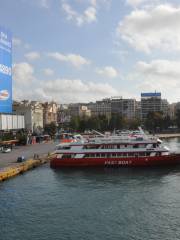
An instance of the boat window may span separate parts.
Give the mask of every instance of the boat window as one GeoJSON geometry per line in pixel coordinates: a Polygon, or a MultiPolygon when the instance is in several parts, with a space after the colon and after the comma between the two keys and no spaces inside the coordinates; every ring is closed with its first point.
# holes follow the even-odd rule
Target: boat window
{"type": "Polygon", "coordinates": [[[69,154],[65,154],[61,157],[64,158],[71,158],[71,155],[69,154]]]}
{"type": "Polygon", "coordinates": [[[145,153],[144,155],[144,152],[140,152],[139,155],[140,157],[144,157],[145,153]]]}
{"type": "Polygon", "coordinates": [[[133,145],[133,148],[138,148],[139,146],[140,145],[137,144],[133,145]]]}
{"type": "Polygon", "coordinates": [[[105,157],[105,154],[103,153],[102,152],[101,157],[105,157]]]}
{"type": "Polygon", "coordinates": [[[117,153],[117,156],[120,157],[122,156],[122,153],[117,153]]]}
{"type": "Polygon", "coordinates": [[[116,153],[114,153],[113,152],[112,157],[116,157],[116,153]]]}
{"type": "Polygon", "coordinates": [[[128,153],[128,156],[133,156],[135,154],[131,153],[128,153]]]}

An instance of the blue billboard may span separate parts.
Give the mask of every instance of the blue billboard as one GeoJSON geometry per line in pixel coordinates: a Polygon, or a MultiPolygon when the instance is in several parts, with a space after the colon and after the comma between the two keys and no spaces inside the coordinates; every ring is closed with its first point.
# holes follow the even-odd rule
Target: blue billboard
{"type": "Polygon", "coordinates": [[[12,111],[12,37],[11,32],[0,26],[0,113],[11,113],[12,111]]]}
{"type": "Polygon", "coordinates": [[[161,93],[160,92],[156,92],[152,93],[154,92],[150,92],[148,93],[141,93],[141,97],[161,97],[161,93]]]}

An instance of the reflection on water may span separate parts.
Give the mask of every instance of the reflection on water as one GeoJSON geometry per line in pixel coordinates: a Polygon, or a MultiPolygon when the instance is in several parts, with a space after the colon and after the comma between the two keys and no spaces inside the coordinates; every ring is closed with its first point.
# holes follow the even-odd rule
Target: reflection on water
{"type": "MultiPolygon", "coordinates": [[[[127,240],[131,239],[138,240],[150,239],[165,240],[173,240],[180,239],[180,191],[179,187],[180,179],[180,166],[157,168],[121,168],[115,169],[111,168],[105,169],[69,169],[53,170],[47,165],[0,184],[0,240],[9,240],[13,239],[22,240],[47,240],[51,239],[55,240],[78,239],[97,240],[101,239],[106,240],[118,239],[127,240]]],[[[170,139],[164,143],[175,150],[180,149],[180,143],[179,139],[170,139]]]]}

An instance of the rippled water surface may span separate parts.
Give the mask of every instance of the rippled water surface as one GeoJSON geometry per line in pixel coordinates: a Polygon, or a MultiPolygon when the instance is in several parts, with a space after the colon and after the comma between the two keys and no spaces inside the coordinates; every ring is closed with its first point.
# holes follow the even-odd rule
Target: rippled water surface
{"type": "MultiPolygon", "coordinates": [[[[127,169],[129,168],[108,169],[54,170],[50,169],[48,165],[46,165],[5,182],[0,183],[0,240],[52,240],[66,239],[69,240],[93,240],[98,239],[107,240],[114,239],[127,240],[132,239],[136,240],[153,239],[171,240],[180,239],[180,167],[162,168],[146,168],[127,169]]],[[[174,150],[180,150],[180,143],[178,139],[171,139],[165,143],[174,150]]]]}

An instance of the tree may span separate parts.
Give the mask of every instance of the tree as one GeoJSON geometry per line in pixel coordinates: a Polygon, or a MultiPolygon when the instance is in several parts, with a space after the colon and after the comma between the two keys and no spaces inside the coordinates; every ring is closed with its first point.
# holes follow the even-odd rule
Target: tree
{"type": "Polygon", "coordinates": [[[124,124],[124,120],[122,116],[119,114],[112,114],[109,125],[109,128],[110,130],[119,129],[119,130],[123,128],[124,124]]]}
{"type": "Polygon", "coordinates": [[[56,124],[53,122],[49,123],[51,124],[46,124],[44,128],[45,133],[46,133],[52,137],[53,136],[56,134],[57,128],[56,124]]]}
{"type": "Polygon", "coordinates": [[[69,126],[70,128],[76,131],[78,131],[80,127],[80,118],[78,116],[74,116],[73,118],[72,116],[69,126]]]}
{"type": "Polygon", "coordinates": [[[133,129],[138,129],[139,126],[141,126],[141,120],[137,118],[133,118],[135,119],[129,119],[127,122],[128,129],[135,130],[133,129]]]}
{"type": "Polygon", "coordinates": [[[147,117],[145,123],[145,127],[149,130],[155,132],[159,129],[160,130],[162,129],[163,123],[163,113],[161,112],[149,112],[147,115],[147,117]]]}

